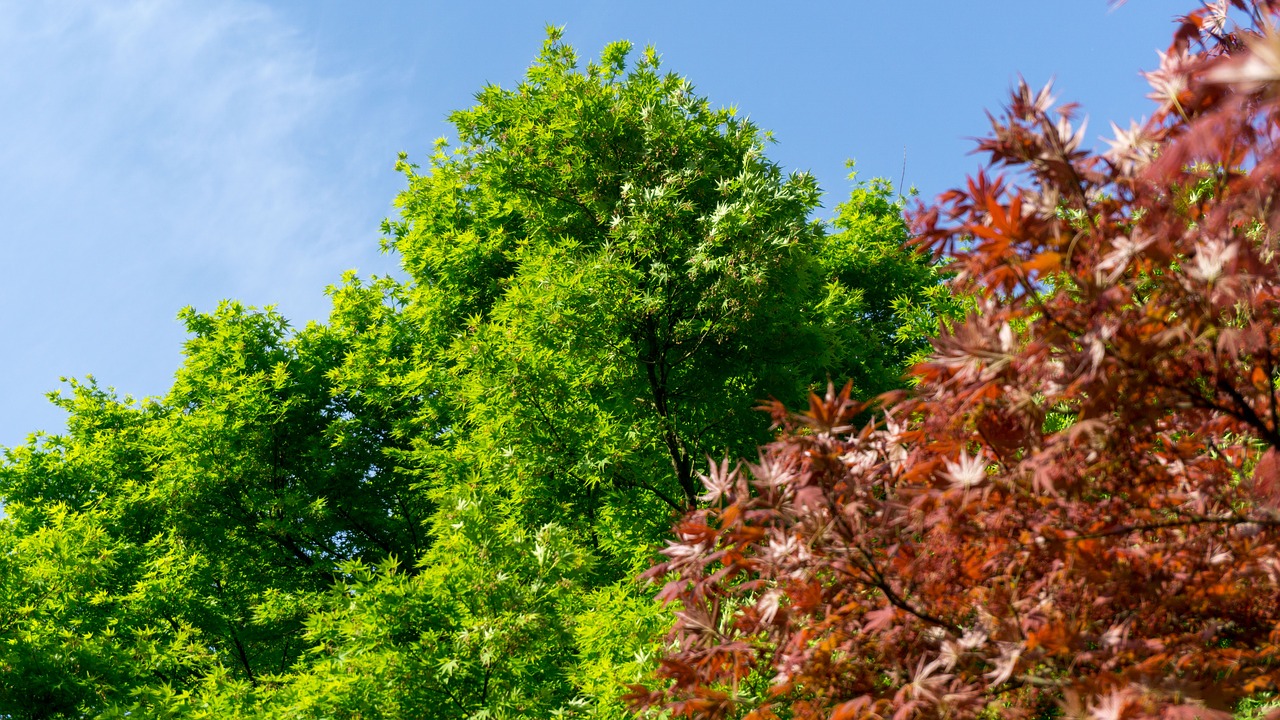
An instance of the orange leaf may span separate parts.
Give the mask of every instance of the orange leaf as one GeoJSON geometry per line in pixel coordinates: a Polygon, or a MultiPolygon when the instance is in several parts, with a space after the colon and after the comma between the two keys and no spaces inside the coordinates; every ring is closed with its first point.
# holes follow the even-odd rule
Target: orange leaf
{"type": "Polygon", "coordinates": [[[830,720],[853,720],[866,714],[866,710],[871,706],[871,697],[864,695],[843,703],[837,707],[830,717],[830,720]]]}
{"type": "Polygon", "coordinates": [[[1057,252],[1047,251],[1036,255],[1021,265],[1028,272],[1046,273],[1060,269],[1062,256],[1057,252]]]}

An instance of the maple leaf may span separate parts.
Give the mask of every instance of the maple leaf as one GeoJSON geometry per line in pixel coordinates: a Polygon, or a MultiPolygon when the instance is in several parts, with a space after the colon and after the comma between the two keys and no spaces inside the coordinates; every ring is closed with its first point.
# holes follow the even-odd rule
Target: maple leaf
{"type": "Polygon", "coordinates": [[[1266,25],[1260,35],[1245,35],[1244,42],[1249,51],[1241,57],[1236,57],[1220,62],[1204,74],[1205,81],[1232,85],[1245,92],[1253,92],[1280,82],[1280,32],[1266,25]]]}
{"type": "Polygon", "coordinates": [[[1159,51],[1160,67],[1156,70],[1142,73],[1152,87],[1152,92],[1146,96],[1159,103],[1161,113],[1180,107],[1179,100],[1188,88],[1190,72],[1195,65],[1195,59],[1191,52],[1172,50],[1166,51],[1159,51]]]}
{"type": "Polygon", "coordinates": [[[1251,490],[1254,498],[1268,508],[1280,509],[1280,457],[1275,448],[1268,448],[1262,455],[1255,466],[1251,483],[1251,490]]]}
{"type": "Polygon", "coordinates": [[[1021,643],[1000,643],[1001,649],[1000,655],[993,659],[994,667],[984,675],[989,679],[991,687],[998,686],[1008,681],[1013,675],[1025,649],[1021,643]]]}
{"type": "Polygon", "coordinates": [[[721,463],[710,462],[710,471],[700,477],[708,492],[697,497],[701,502],[712,504],[717,503],[734,488],[738,481],[738,472],[736,468],[730,470],[729,461],[726,457],[721,463]]]}
{"type": "Polygon", "coordinates": [[[1193,266],[1186,271],[1188,276],[1206,283],[1211,284],[1221,277],[1228,266],[1236,257],[1238,250],[1234,244],[1228,243],[1218,238],[1214,238],[1203,243],[1197,247],[1193,260],[1193,266]]]}
{"type": "Polygon", "coordinates": [[[949,482],[951,487],[966,490],[977,486],[986,480],[986,463],[978,456],[971,457],[963,450],[956,461],[944,460],[946,470],[943,475],[949,482]]]}

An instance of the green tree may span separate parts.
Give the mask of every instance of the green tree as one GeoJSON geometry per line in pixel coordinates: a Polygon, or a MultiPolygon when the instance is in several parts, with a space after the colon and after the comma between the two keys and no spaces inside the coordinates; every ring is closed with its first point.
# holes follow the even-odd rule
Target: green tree
{"type": "Polygon", "coordinates": [[[939,279],[931,262],[903,248],[907,234],[887,183],[861,186],[841,211],[836,234],[812,218],[821,197],[811,175],[785,173],[764,154],[769,137],[731,109],[714,109],[680,76],[662,72],[652,49],[628,67],[629,44],[617,42],[584,69],[554,28],[538,61],[515,89],[486,87],[473,108],[453,114],[460,146],[439,145],[426,170],[401,162],[410,186],[398,199],[403,218],[387,227],[411,280],[405,312],[421,329],[419,394],[441,393],[451,402],[423,425],[439,428],[419,455],[429,483],[448,492],[460,480],[489,484],[530,527],[555,520],[572,529],[614,562],[601,567],[615,578],[668,531],[673,514],[697,505],[701,485],[696,477],[707,456],[747,453],[767,438],[768,419],[753,408],[763,398],[797,401],[829,378],[851,378],[866,397],[900,385],[906,361],[921,345],[897,332],[904,313],[929,308],[939,279]]]}
{"type": "Polygon", "coordinates": [[[684,78],[662,71],[652,49],[630,63],[627,43],[613,44],[585,68],[553,29],[539,59],[515,89],[484,88],[475,107],[454,114],[457,148],[440,143],[423,168],[401,161],[408,185],[384,242],[402,257],[407,280],[347,278],[333,289],[330,321],[293,331],[277,313],[224,302],[214,313],[183,312],[190,333],[185,360],[167,397],[137,404],[81,382],[57,401],[72,415],[68,431],[9,451],[0,474],[0,491],[10,515],[0,527],[0,618],[0,683],[5,692],[49,699],[36,717],[88,716],[102,712],[131,717],[623,717],[622,687],[647,673],[671,618],[631,579],[667,536],[674,518],[698,504],[705,458],[745,454],[769,438],[768,418],[753,409],[763,399],[797,402],[814,386],[849,377],[865,398],[901,386],[904,369],[955,303],[941,291],[934,262],[909,250],[899,201],[885,182],[858,185],[831,226],[814,218],[821,196],[810,175],[785,173],[765,156],[769,137],[730,109],[714,109],[684,78]]]}
{"type": "Polygon", "coordinates": [[[8,450],[0,479],[7,517],[0,527],[0,541],[12,548],[0,573],[8,653],[0,652],[0,688],[17,703],[14,716],[45,717],[82,714],[150,682],[181,686],[222,664],[230,677],[256,682],[259,676],[286,671],[300,658],[307,599],[328,593],[340,562],[376,563],[390,556],[416,558],[425,548],[431,502],[410,488],[412,477],[396,465],[395,450],[409,447],[399,416],[413,415],[412,402],[384,403],[335,371],[357,316],[369,318],[337,297],[334,320],[292,334],[278,314],[225,303],[214,314],[182,313],[191,334],[184,362],[167,397],[136,405],[90,383],[71,382],[69,395],[54,398],[70,415],[66,435],[34,437],[27,446],[8,450]],[[278,611],[266,622],[261,608],[283,596],[293,599],[293,613],[278,611]]]}
{"type": "MultiPolygon", "coordinates": [[[[662,72],[651,49],[629,66],[627,44],[614,44],[584,69],[554,29],[538,61],[515,89],[485,88],[473,108],[453,114],[459,145],[438,144],[425,169],[402,161],[409,187],[398,199],[402,218],[387,224],[388,244],[401,254],[410,280],[393,292],[403,302],[402,321],[384,331],[412,335],[411,347],[372,381],[390,395],[423,399],[413,453],[422,491],[444,508],[463,498],[481,497],[495,534],[563,527],[594,559],[575,580],[576,592],[557,594],[550,612],[566,628],[559,645],[542,641],[512,651],[559,679],[537,685],[558,690],[538,705],[489,705],[496,717],[542,717],[553,707],[571,713],[582,696],[597,717],[626,715],[616,697],[647,668],[670,619],[629,579],[668,534],[674,515],[698,504],[704,458],[749,451],[768,438],[768,419],[753,408],[766,397],[794,402],[830,378],[852,378],[863,397],[901,386],[905,366],[923,350],[940,317],[957,312],[931,259],[910,251],[900,203],[882,180],[858,186],[839,212],[834,231],[814,217],[820,194],[810,175],[785,173],[764,155],[769,137],[730,109],[714,110],[682,77],[662,72]]],[[[379,649],[392,655],[418,652],[411,642],[379,649]]],[[[363,377],[372,353],[344,371],[363,377]]],[[[436,543],[449,543],[449,528],[437,523],[436,543]]],[[[520,613],[523,601],[513,597],[501,612],[520,613]]],[[[361,340],[374,347],[386,344],[373,332],[361,340]]],[[[484,572],[521,572],[486,564],[484,572]]],[[[390,573],[372,584],[400,582],[390,573]]],[[[474,681],[467,696],[483,694],[474,681]]],[[[466,663],[465,652],[446,662],[466,663]]],[[[443,702],[433,712],[451,714],[443,702]]]]}

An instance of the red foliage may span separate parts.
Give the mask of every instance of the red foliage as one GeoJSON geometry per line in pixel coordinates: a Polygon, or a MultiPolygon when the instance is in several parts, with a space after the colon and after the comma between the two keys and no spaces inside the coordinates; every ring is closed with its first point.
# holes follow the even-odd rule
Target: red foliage
{"type": "Polygon", "coordinates": [[[856,432],[844,426],[865,407],[831,391],[800,416],[772,408],[782,434],[754,466],[716,468],[705,480],[709,507],[686,516],[652,577],[668,581],[661,596],[678,607],[678,620],[657,688],[634,687],[635,702],[690,717],[858,718],[971,717],[990,709],[1005,717],[1027,717],[1058,705],[1066,716],[1109,719],[1225,717],[1239,699],[1280,682],[1280,460],[1280,276],[1275,247],[1280,221],[1280,32],[1280,0],[1229,3],[1248,26],[1230,29],[1226,2],[1186,16],[1158,71],[1149,74],[1158,108],[1151,121],[1122,132],[1102,156],[1082,149],[1071,106],[1055,109],[1048,92],[1019,87],[982,146],[992,166],[916,217],[922,244],[954,257],[958,289],[979,294],[978,311],[938,339],[932,357],[914,370],[920,384],[911,394],[889,399],[879,421],[856,432]]]}

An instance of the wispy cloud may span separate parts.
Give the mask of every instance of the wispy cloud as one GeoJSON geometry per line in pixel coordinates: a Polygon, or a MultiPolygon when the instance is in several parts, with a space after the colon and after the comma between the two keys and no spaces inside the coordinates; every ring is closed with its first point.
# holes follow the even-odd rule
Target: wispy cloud
{"type": "Polygon", "coordinates": [[[300,320],[324,315],[323,289],[345,266],[377,264],[375,223],[351,176],[365,148],[348,146],[351,127],[341,127],[358,90],[359,76],[321,76],[308,43],[267,6],[249,2],[200,2],[193,0],[58,0],[36,3],[0,0],[0,193],[0,336],[20,351],[0,361],[0,443],[13,442],[16,428],[32,429],[30,413],[59,375],[95,372],[123,388],[142,393],[161,392],[176,362],[182,334],[171,318],[186,303],[208,307],[219,297],[239,297],[255,303],[279,302],[300,320]]]}

